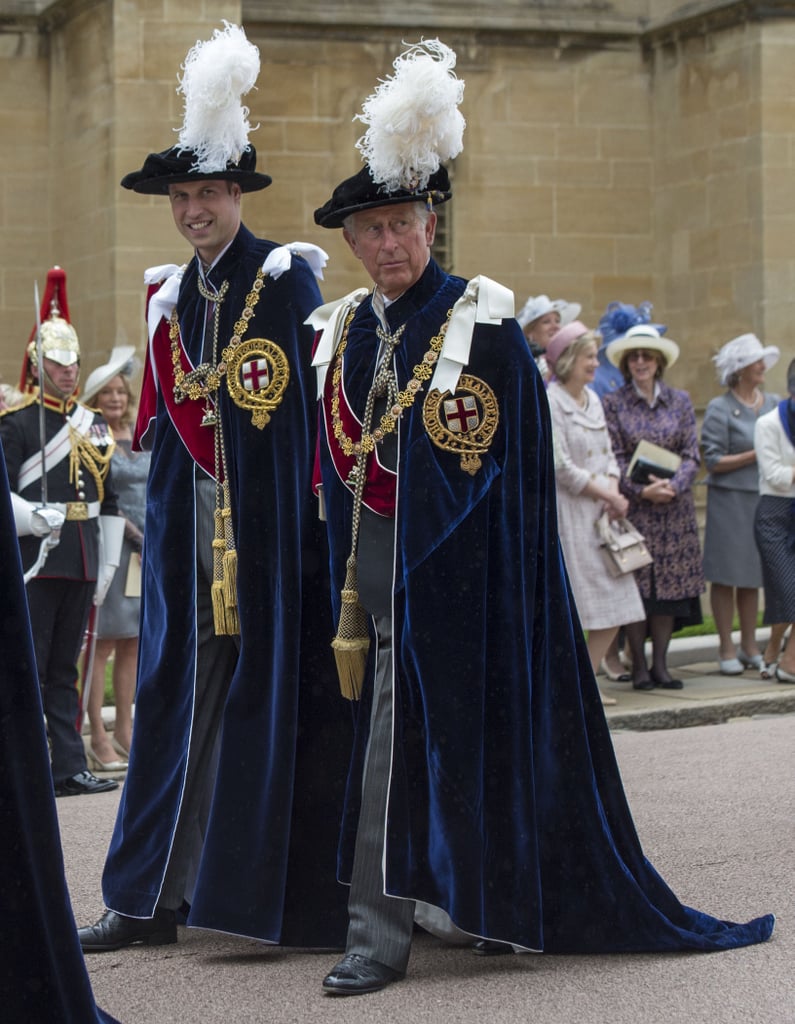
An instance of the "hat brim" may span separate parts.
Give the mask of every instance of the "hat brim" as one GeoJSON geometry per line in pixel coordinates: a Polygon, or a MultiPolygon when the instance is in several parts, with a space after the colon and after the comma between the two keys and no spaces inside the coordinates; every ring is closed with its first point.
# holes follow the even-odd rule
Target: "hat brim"
{"type": "Polygon", "coordinates": [[[89,375],[84,384],[81,397],[84,402],[89,403],[96,398],[101,390],[115,377],[121,375],[124,368],[135,356],[135,346],[119,346],[112,351],[111,356],[108,362],[94,369],[89,375]]]}
{"type": "Polygon", "coordinates": [[[271,177],[256,171],[256,151],[252,145],[242,154],[238,162],[214,171],[200,172],[193,170],[197,161],[196,155],[190,150],[182,150],[177,147],[158,153],[149,154],[140,169],[126,175],[121,181],[121,186],[140,194],[157,195],[168,195],[170,185],[201,180],[227,180],[238,184],[242,192],[251,192],[264,189],[272,183],[271,177]]]}
{"type": "Polygon", "coordinates": [[[656,351],[662,355],[665,361],[666,367],[672,367],[678,359],[680,352],[678,344],[674,341],[666,337],[655,338],[641,335],[627,337],[626,335],[609,343],[604,350],[608,361],[616,367],[620,367],[623,356],[628,352],[640,349],[656,351]]]}
{"type": "Polygon", "coordinates": [[[447,201],[452,197],[447,170],[442,166],[429,179],[426,187],[415,191],[400,189],[387,192],[373,180],[369,167],[365,165],[359,172],[336,187],[330,199],[314,212],[315,224],[325,228],[342,228],[346,218],[354,213],[385,206],[415,202],[420,202],[438,205],[447,201]]]}

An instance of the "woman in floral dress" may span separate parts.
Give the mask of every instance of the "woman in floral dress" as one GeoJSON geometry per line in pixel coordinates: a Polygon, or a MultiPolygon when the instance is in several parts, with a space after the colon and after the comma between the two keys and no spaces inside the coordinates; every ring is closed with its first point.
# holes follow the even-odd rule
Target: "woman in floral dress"
{"type": "Polygon", "coordinates": [[[674,628],[702,621],[699,596],[705,587],[692,486],[700,464],[694,407],[686,392],[672,388],[662,381],[664,370],[678,359],[679,347],[649,323],[635,326],[607,347],[607,358],[622,370],[625,386],[602,398],[614,454],[622,471],[621,488],[629,500],[628,518],[645,536],[654,564],[638,571],[636,577],[646,611],[647,623],[633,623],[625,629],[633,661],[632,678],[635,689],[682,689],[683,681],[672,677],[667,666],[667,653],[674,628]],[[681,463],[671,478],[651,476],[649,484],[634,483],[626,473],[639,441],[647,440],[681,457],[681,463]],[[647,665],[644,648],[647,631],[652,640],[652,663],[647,665]]]}

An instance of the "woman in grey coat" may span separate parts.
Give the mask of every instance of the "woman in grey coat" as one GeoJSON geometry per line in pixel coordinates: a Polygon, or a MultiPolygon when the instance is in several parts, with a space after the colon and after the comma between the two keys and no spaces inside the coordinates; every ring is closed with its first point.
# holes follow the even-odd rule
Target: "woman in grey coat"
{"type": "Polygon", "coordinates": [[[776,405],[779,398],[762,391],[765,373],[779,358],[779,349],[773,346],[764,347],[754,334],[744,334],[726,343],[714,359],[721,384],[728,390],[708,403],[704,418],[701,439],[706,468],[708,492],[704,548],[704,573],[710,584],[710,602],[719,636],[719,669],[723,675],[738,675],[748,668],[764,670],[768,659],[763,657],[756,640],[756,628],[762,572],[753,532],[754,517],[759,493],[758,469],[754,447],[754,430],[757,419],[776,405]],[[739,618],[740,644],[736,651],[731,638],[735,606],[739,618]]]}

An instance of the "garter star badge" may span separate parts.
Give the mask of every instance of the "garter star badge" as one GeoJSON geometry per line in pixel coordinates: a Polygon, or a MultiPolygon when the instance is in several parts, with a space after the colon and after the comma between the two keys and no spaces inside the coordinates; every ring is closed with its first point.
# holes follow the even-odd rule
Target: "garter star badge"
{"type": "Polygon", "coordinates": [[[286,355],[280,347],[270,340],[259,338],[249,340],[234,347],[227,348],[223,354],[226,365],[226,379],[230,396],[237,406],[251,411],[253,425],[261,430],[270,420],[270,414],[281,402],[290,377],[289,363],[286,355]]]}
{"type": "Polygon", "coordinates": [[[459,379],[455,394],[441,393],[436,388],[428,394],[423,406],[423,420],[426,431],[435,445],[443,450],[460,454],[461,469],[474,476],[483,463],[479,456],[487,451],[492,441],[499,422],[499,408],[495,394],[488,384],[476,377],[462,374],[459,379]]]}

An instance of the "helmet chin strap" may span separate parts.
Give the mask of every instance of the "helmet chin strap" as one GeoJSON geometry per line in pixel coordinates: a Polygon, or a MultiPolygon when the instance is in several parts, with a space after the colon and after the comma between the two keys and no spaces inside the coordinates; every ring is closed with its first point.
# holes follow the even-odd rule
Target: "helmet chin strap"
{"type": "Polygon", "coordinates": [[[37,367],[40,385],[43,386],[45,381],[47,385],[46,390],[61,400],[65,402],[74,394],[77,389],[79,378],[79,366],[78,369],[78,375],[71,390],[66,392],[59,388],[53,379],[44,367],[37,367]]]}

